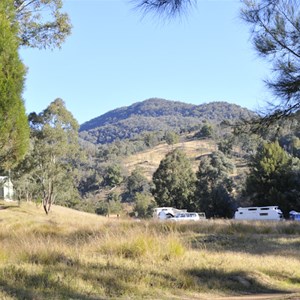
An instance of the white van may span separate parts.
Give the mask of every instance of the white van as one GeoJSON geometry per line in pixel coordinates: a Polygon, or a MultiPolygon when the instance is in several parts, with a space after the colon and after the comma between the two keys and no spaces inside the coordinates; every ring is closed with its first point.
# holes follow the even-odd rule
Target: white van
{"type": "Polygon", "coordinates": [[[235,213],[234,218],[237,220],[283,220],[283,216],[282,211],[277,207],[279,206],[267,206],[263,207],[239,207],[235,213]]]}

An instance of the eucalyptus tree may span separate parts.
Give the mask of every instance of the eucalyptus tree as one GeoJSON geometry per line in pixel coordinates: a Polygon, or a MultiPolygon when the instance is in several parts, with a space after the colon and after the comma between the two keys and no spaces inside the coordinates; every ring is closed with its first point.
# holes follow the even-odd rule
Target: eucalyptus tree
{"type": "Polygon", "coordinates": [[[22,97],[22,93],[24,85],[25,72],[25,68],[19,57],[18,50],[19,45],[17,35],[18,31],[18,27],[15,21],[15,12],[11,0],[1,0],[0,3],[0,169],[8,170],[15,166],[25,156],[29,143],[29,127],[22,97]]]}
{"type": "Polygon", "coordinates": [[[69,198],[76,195],[74,165],[79,155],[78,132],[79,125],[70,112],[66,108],[64,102],[60,99],[56,99],[43,111],[39,114],[31,113],[29,117],[31,128],[31,139],[33,147],[32,154],[32,165],[34,181],[38,184],[41,197],[44,209],[47,215],[55,199],[62,200],[62,196],[69,198]]]}
{"type": "Polygon", "coordinates": [[[36,48],[48,48],[52,49],[58,47],[60,47],[67,37],[71,32],[71,24],[68,15],[62,11],[63,4],[62,0],[13,0],[18,24],[19,24],[19,30],[18,35],[20,40],[20,44],[24,46],[36,48]]]}

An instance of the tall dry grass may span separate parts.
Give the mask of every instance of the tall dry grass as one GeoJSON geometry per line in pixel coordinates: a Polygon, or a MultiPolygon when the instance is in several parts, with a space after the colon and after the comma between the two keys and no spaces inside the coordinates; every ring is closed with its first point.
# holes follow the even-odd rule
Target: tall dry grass
{"type": "Polygon", "coordinates": [[[0,211],[0,299],[184,299],[201,297],[207,300],[217,295],[237,295],[261,292],[277,292],[298,291],[300,287],[300,264],[299,260],[300,248],[300,224],[288,222],[236,222],[229,220],[215,220],[189,224],[178,224],[151,221],[139,222],[128,220],[108,219],[55,206],[49,217],[43,214],[42,209],[29,204],[24,204],[19,207],[15,205],[0,211]]]}

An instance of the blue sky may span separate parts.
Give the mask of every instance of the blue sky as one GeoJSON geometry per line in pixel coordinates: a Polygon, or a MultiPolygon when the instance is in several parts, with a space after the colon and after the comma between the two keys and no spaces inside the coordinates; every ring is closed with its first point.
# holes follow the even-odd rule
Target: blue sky
{"type": "Polygon", "coordinates": [[[175,19],[162,22],[157,17],[147,16],[143,18],[141,13],[134,10],[131,1],[105,0],[65,0],[64,9],[70,16],[73,26],[72,34],[63,45],[62,49],[52,50],[21,49],[20,55],[28,69],[24,98],[27,112],[40,112],[58,97],[65,101],[67,109],[71,111],[80,124],[116,108],[129,105],[152,97],[156,97],[196,104],[200,104],[215,101],[225,101],[243,106],[254,110],[263,105],[269,95],[262,81],[270,74],[268,65],[257,56],[251,44],[248,26],[239,19],[240,1],[209,1],[205,0],[199,1],[196,9],[190,11],[188,15],[175,19]]]}

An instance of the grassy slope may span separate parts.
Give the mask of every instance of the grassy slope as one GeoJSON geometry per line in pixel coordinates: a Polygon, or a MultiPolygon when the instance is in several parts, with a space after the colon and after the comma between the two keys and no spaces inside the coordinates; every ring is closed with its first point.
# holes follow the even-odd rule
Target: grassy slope
{"type": "Polygon", "coordinates": [[[125,158],[123,161],[124,165],[130,174],[135,168],[140,167],[144,172],[145,176],[149,179],[151,179],[154,172],[158,167],[160,162],[165,156],[169,152],[173,149],[178,148],[185,152],[190,159],[193,167],[196,172],[199,164],[198,158],[202,155],[210,153],[216,149],[216,145],[214,141],[206,139],[208,140],[199,140],[187,141],[185,140],[179,143],[172,146],[165,144],[161,144],[153,148],[125,158]]]}
{"type": "Polygon", "coordinates": [[[49,216],[44,215],[43,210],[31,204],[24,203],[19,207],[14,204],[0,204],[0,222],[0,299],[161,299],[210,299],[214,296],[227,295],[240,295],[250,293],[268,293],[294,291],[300,291],[300,264],[299,260],[300,250],[300,223],[281,222],[251,223],[219,220],[188,224],[179,224],[147,222],[138,222],[127,220],[109,219],[55,206],[49,216]]]}

